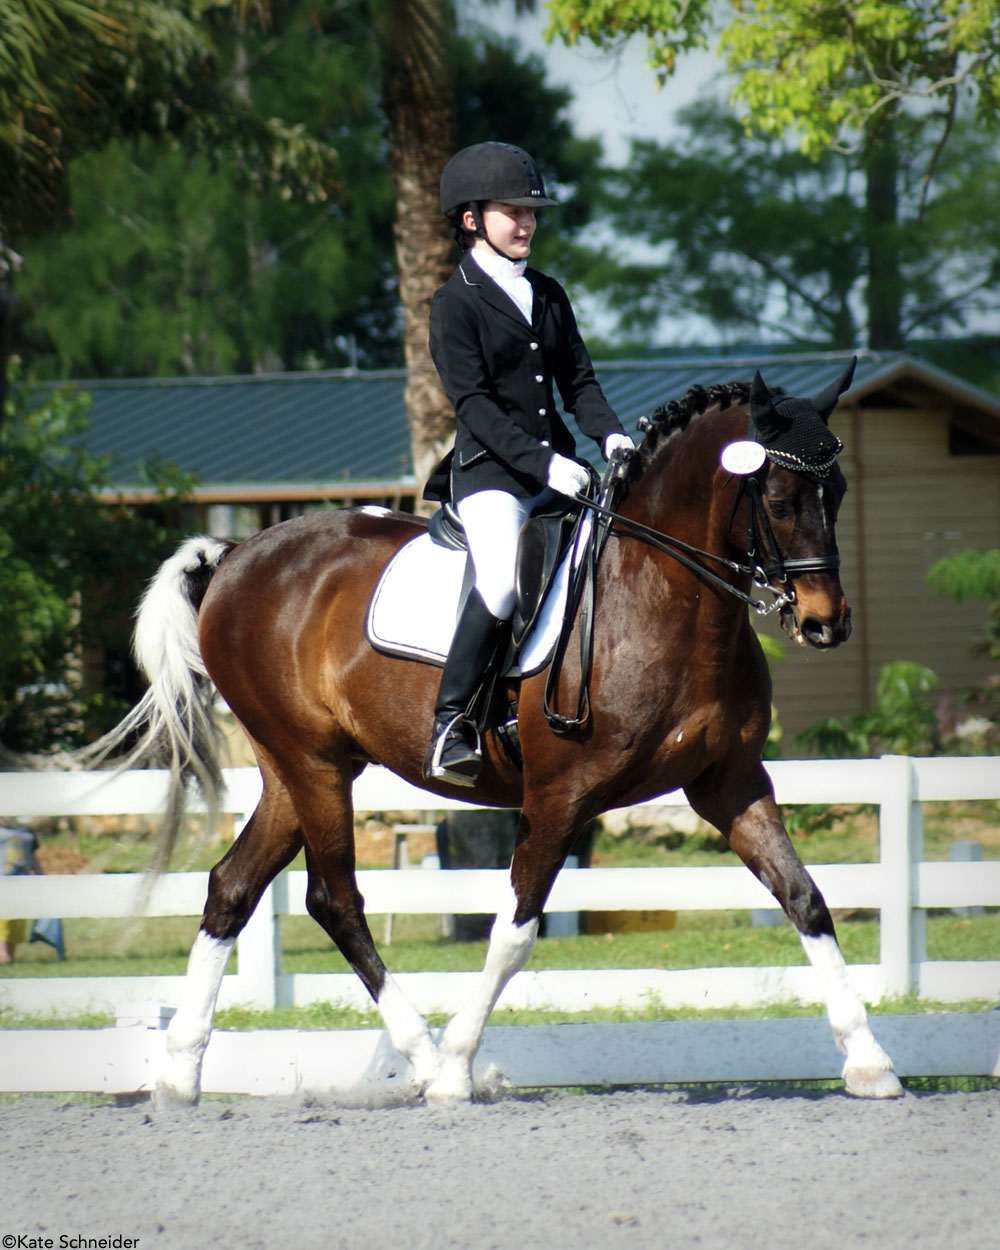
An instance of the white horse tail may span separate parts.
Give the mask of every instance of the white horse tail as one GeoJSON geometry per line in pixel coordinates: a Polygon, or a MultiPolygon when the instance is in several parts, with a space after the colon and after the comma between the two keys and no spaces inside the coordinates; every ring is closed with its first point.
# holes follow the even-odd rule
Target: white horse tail
{"type": "Polygon", "coordinates": [[[223,788],[221,765],[223,740],[212,711],[217,693],[206,671],[199,649],[197,629],[198,611],[210,582],[219,565],[235,544],[204,535],[188,539],[161,567],[148,586],[138,608],[133,639],[133,655],[150,684],[144,696],[118,726],[75,756],[81,767],[94,766],[112,760],[116,771],[142,767],[166,768],[169,772],[168,801],[151,867],[153,874],[166,870],[183,815],[188,779],[193,778],[203,797],[212,823],[218,810],[223,788]]]}

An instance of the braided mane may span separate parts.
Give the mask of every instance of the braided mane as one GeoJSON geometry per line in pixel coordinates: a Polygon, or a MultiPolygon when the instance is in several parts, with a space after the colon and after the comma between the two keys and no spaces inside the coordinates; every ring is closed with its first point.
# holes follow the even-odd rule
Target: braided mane
{"type": "MultiPolygon", "coordinates": [[[[735,404],[745,404],[749,402],[750,385],[749,381],[733,381],[705,386],[693,384],[680,399],[667,401],[656,408],[651,415],[640,419],[638,428],[646,433],[630,466],[627,483],[632,486],[639,480],[665,442],[688,427],[692,420],[711,409],[724,411],[735,404]]],[[[777,397],[785,392],[776,386],[771,393],[777,397]]]]}
{"type": "Polygon", "coordinates": [[[710,408],[717,408],[723,411],[733,405],[748,402],[750,387],[748,382],[735,381],[723,384],[714,384],[707,387],[697,384],[691,386],[681,399],[668,401],[658,406],[645,421],[646,436],[641,446],[642,468],[645,468],[663,440],[687,428],[692,419],[702,414],[710,408]]]}

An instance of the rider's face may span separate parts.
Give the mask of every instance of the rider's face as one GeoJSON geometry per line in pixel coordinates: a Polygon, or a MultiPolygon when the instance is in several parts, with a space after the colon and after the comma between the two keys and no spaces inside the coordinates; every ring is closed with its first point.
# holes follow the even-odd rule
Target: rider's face
{"type": "MultiPolygon", "coordinates": [[[[498,250],[513,259],[525,259],[530,254],[532,238],[537,225],[534,210],[527,206],[517,206],[489,200],[482,207],[483,224],[489,239],[498,250]]],[[[485,240],[477,239],[474,246],[488,246],[485,240]]],[[[473,227],[474,223],[471,213],[466,213],[473,227]]]]}

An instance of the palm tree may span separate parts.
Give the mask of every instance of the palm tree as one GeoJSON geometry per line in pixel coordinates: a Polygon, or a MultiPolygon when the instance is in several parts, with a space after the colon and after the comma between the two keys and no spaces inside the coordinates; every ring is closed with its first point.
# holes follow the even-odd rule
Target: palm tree
{"type": "Polygon", "coordinates": [[[453,438],[453,416],[429,354],[428,325],[431,298],[453,268],[453,244],[439,205],[439,174],[453,151],[453,84],[450,53],[450,17],[447,0],[385,0],[374,5],[379,12],[382,55],[382,102],[388,124],[388,159],[395,192],[395,241],[404,327],[404,347],[407,370],[406,402],[415,477],[422,484],[453,438]]]}

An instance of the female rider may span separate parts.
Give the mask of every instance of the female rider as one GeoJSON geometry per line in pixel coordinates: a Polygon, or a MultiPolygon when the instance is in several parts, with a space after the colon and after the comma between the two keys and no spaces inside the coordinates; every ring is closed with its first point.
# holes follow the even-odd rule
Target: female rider
{"type": "Polygon", "coordinates": [[[519,147],[490,141],[462,149],[448,162],[441,179],[441,208],[453,227],[462,256],[454,274],[435,295],[430,314],[430,351],[456,418],[455,446],[429,478],[424,497],[453,501],[464,527],[476,579],[459,619],[441,679],[425,776],[465,786],[474,786],[482,764],[478,730],[467,714],[485,672],[504,638],[514,607],[515,565],[519,533],[524,520],[558,493],[572,497],[589,485],[589,472],[576,457],[575,440],[556,409],[554,387],[581,430],[599,443],[606,459],[617,449],[634,446],[599,386],[567,296],[556,280],[525,266],[536,227],[535,209],[552,204],[534,160],[519,147]]]}

